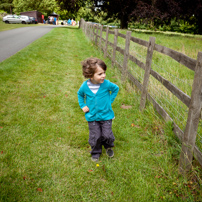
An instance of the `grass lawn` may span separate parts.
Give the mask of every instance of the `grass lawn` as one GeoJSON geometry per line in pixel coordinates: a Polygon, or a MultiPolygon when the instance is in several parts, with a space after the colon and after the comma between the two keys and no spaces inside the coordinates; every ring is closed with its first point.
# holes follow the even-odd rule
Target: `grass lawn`
{"type": "Polygon", "coordinates": [[[144,113],[139,112],[140,93],[128,83],[121,83],[119,70],[111,67],[109,59],[104,59],[102,54],[89,42],[82,32],[82,30],[62,27],[54,29],[47,34],[16,54],[0,64],[0,201],[84,201],[88,202],[93,201],[146,201],[202,201],[201,184],[201,171],[199,166],[195,165],[187,180],[178,174],[178,160],[180,152],[180,145],[173,134],[171,123],[164,123],[148,102],[144,113]],[[77,99],[77,92],[84,79],[82,75],[80,62],[90,56],[95,56],[104,60],[108,66],[107,79],[119,85],[120,91],[113,105],[116,118],[113,123],[113,131],[116,138],[114,151],[115,155],[113,159],[108,159],[104,150],[99,162],[91,162],[88,141],[88,127],[82,111],[79,107],[77,99]]]}
{"type": "Polygon", "coordinates": [[[45,25],[43,24],[7,24],[2,21],[0,21],[0,31],[4,31],[17,28],[31,26],[36,26],[45,25]]]}

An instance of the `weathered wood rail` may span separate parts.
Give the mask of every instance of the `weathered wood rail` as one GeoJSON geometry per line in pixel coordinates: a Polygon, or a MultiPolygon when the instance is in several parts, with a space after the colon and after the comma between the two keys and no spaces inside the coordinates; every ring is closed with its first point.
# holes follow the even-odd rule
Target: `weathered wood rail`
{"type": "Polygon", "coordinates": [[[179,167],[179,171],[184,174],[191,169],[193,156],[194,156],[202,166],[202,154],[195,144],[196,139],[199,120],[201,116],[202,102],[202,52],[199,52],[198,55],[197,60],[191,58],[181,53],[166,47],[156,44],[155,43],[155,38],[151,36],[149,41],[145,41],[141,39],[131,36],[131,32],[129,30],[126,35],[118,32],[118,30],[109,30],[109,27],[103,30],[103,26],[96,26],[91,23],[87,23],[82,18],[80,25],[84,32],[91,40],[95,42],[104,53],[104,57],[109,57],[112,61],[112,66],[116,65],[121,70],[122,74],[122,78],[123,82],[127,77],[132,83],[134,83],[141,92],[140,108],[141,112],[145,107],[146,98],[151,102],[158,113],[162,116],[165,121],[173,121],[174,130],[173,130],[176,135],[182,143],[182,149],[180,157],[179,167]],[[168,56],[196,73],[194,78],[192,92],[190,97],[165,78],[151,68],[152,58],[154,50],[168,56]],[[180,128],[173,120],[166,111],[147,91],[149,79],[150,75],[161,83],[165,87],[175,96],[183,103],[189,108],[188,117],[185,130],[183,132],[180,128]],[[147,52],[146,63],[144,63],[139,60],[134,56],[129,53],[130,41],[131,41],[147,48],[147,52]],[[132,61],[144,70],[144,79],[142,85],[128,70],[128,65],[127,67],[128,60],[132,61]],[[116,51],[120,52],[124,57],[122,66],[116,60],[116,51]],[[125,49],[121,48],[117,44],[118,37],[121,37],[125,39],[125,49]],[[108,38],[109,33],[114,35],[114,43],[110,42],[108,38]],[[112,47],[113,51],[112,55],[108,55],[108,45],[112,47]],[[106,32],[106,38],[101,37],[103,32],[106,32]],[[104,48],[101,46],[104,41],[104,48]],[[98,30],[101,32],[98,35],[98,30]]]}

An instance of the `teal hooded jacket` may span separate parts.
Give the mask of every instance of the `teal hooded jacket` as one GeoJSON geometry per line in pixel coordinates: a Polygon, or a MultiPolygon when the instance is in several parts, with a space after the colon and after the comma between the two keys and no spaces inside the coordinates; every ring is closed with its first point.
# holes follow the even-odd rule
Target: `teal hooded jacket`
{"type": "Polygon", "coordinates": [[[111,105],[118,94],[119,88],[116,84],[113,83],[108,80],[104,80],[103,84],[102,82],[99,89],[95,95],[90,89],[87,84],[87,81],[83,82],[78,92],[77,91],[79,105],[81,109],[86,106],[89,108],[89,112],[85,112],[85,117],[88,122],[95,121],[102,121],[109,120],[114,118],[114,113],[111,105]]]}

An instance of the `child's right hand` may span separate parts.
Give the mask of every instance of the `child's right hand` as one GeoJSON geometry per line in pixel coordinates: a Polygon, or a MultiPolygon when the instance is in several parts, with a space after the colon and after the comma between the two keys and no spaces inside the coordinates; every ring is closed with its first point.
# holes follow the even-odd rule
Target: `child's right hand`
{"type": "Polygon", "coordinates": [[[84,113],[89,112],[89,108],[86,106],[82,108],[83,112],[86,112],[84,113]]]}

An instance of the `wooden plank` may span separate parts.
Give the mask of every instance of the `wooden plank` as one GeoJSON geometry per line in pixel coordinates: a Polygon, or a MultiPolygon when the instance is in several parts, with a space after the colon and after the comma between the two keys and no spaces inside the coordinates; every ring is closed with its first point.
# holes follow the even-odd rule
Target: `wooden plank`
{"type": "Polygon", "coordinates": [[[129,71],[128,73],[128,77],[133,84],[136,85],[137,88],[141,91],[142,91],[142,85],[129,71]]]}
{"type": "Polygon", "coordinates": [[[116,51],[120,52],[123,56],[124,54],[124,49],[120,48],[122,47],[117,46],[116,49],[116,51]]]}
{"type": "Polygon", "coordinates": [[[150,74],[156,79],[160,82],[174,95],[180,100],[189,108],[190,103],[191,99],[191,98],[182,91],[179,89],[173,84],[164,78],[159,74],[153,70],[151,68],[150,74]]]}
{"type": "Polygon", "coordinates": [[[173,131],[180,141],[182,142],[184,135],[184,133],[175,122],[173,122],[174,126],[173,131]]]}
{"type": "Polygon", "coordinates": [[[143,46],[148,47],[149,43],[149,42],[135,37],[131,37],[131,41],[132,41],[138,44],[143,46]]]}
{"type": "Polygon", "coordinates": [[[114,47],[114,44],[112,42],[108,41],[108,45],[111,45],[109,46],[114,47]]]}
{"type": "Polygon", "coordinates": [[[118,31],[116,28],[114,31],[114,42],[113,46],[114,44],[113,49],[112,62],[112,67],[114,67],[116,59],[116,50],[118,38],[118,31]]]}
{"type": "Polygon", "coordinates": [[[135,63],[141,68],[144,70],[145,70],[145,64],[136,58],[135,56],[129,55],[129,60],[130,60],[135,63]]]}
{"type": "Polygon", "coordinates": [[[195,142],[197,133],[198,125],[200,117],[202,106],[202,56],[202,52],[198,53],[197,61],[195,69],[195,74],[192,88],[191,101],[190,103],[188,115],[187,122],[185,129],[183,141],[182,146],[182,150],[180,155],[179,170],[182,174],[185,174],[191,169],[192,165],[193,151],[195,146],[195,142]]]}
{"type": "Polygon", "coordinates": [[[109,30],[109,34],[114,34],[114,31],[109,30]]]}
{"type": "Polygon", "coordinates": [[[118,70],[122,70],[123,67],[116,61],[116,66],[120,69],[118,70]]]}
{"type": "Polygon", "coordinates": [[[127,77],[127,67],[129,54],[130,40],[131,35],[131,31],[127,31],[125,45],[124,58],[123,63],[122,74],[122,78],[121,76],[122,81],[125,81],[127,77]]]}
{"type": "Polygon", "coordinates": [[[107,27],[106,36],[105,46],[104,53],[104,58],[108,57],[107,56],[108,40],[108,35],[109,27],[107,27]]]}
{"type": "Polygon", "coordinates": [[[119,36],[125,39],[126,37],[127,36],[121,33],[118,33],[118,37],[119,36]]]}
{"type": "Polygon", "coordinates": [[[194,156],[195,158],[200,164],[202,167],[202,154],[196,145],[194,148],[194,156]]]}
{"type": "Polygon", "coordinates": [[[151,67],[153,52],[155,44],[155,37],[150,37],[149,43],[147,51],[147,55],[145,67],[145,71],[143,84],[143,88],[141,96],[140,105],[140,111],[142,111],[145,107],[146,99],[147,95],[147,91],[149,79],[151,67]]]}
{"type": "Polygon", "coordinates": [[[182,64],[192,70],[195,71],[196,61],[196,60],[189,57],[181,53],[166,47],[156,44],[155,43],[155,47],[154,50],[169,56],[181,64],[182,64]]]}
{"type": "Polygon", "coordinates": [[[170,117],[163,107],[160,106],[153,97],[149,94],[147,94],[147,98],[151,103],[152,101],[153,106],[156,110],[163,118],[165,121],[172,121],[171,117],[170,117]]]}

